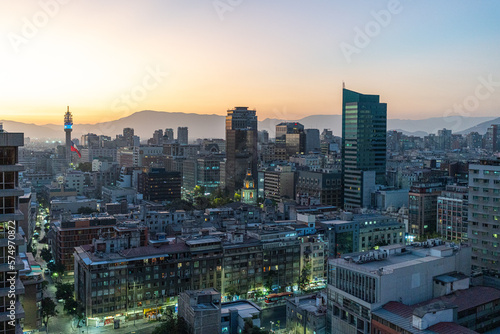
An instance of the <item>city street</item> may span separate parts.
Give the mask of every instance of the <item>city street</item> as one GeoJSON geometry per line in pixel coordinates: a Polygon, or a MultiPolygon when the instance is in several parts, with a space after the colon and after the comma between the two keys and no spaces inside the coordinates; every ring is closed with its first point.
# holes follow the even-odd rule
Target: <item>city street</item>
{"type": "Polygon", "coordinates": [[[283,304],[278,306],[272,307],[267,308],[262,310],[262,321],[261,326],[268,330],[272,330],[270,329],[277,330],[278,328],[278,320],[279,322],[279,328],[284,329],[286,326],[286,305],[283,304]]]}

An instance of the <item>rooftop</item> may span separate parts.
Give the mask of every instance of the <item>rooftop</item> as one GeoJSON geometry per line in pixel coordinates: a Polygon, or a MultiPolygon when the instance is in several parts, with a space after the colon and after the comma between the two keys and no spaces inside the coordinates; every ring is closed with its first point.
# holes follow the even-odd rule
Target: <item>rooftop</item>
{"type": "Polygon", "coordinates": [[[221,315],[223,316],[229,314],[230,310],[236,309],[241,318],[245,319],[247,318],[251,318],[254,314],[259,313],[263,310],[254,303],[250,301],[244,300],[239,300],[237,301],[229,302],[221,304],[221,315]]]}
{"type": "MultiPolygon", "coordinates": [[[[334,264],[340,267],[345,267],[380,275],[392,273],[394,270],[434,261],[443,257],[438,255],[447,252],[453,252],[454,248],[449,245],[427,246],[424,242],[424,246],[406,246],[397,244],[380,247],[378,251],[374,251],[360,252],[348,254],[341,258],[329,259],[329,263],[334,264]]],[[[458,249],[459,245],[454,247],[458,249]]]]}

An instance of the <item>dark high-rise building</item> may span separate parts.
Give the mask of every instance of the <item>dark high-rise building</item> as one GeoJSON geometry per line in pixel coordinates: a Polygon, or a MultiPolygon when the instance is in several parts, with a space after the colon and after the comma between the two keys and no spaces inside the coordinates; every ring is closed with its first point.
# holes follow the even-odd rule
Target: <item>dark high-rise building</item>
{"type": "Polygon", "coordinates": [[[138,184],[138,192],[143,194],[145,200],[158,202],[167,201],[171,201],[181,198],[181,181],[182,183],[181,173],[176,171],[166,171],[165,168],[152,168],[148,171],[139,175],[138,184]]]}
{"type": "Polygon", "coordinates": [[[164,134],[164,142],[174,141],[174,130],[171,128],[166,128],[164,134]]]}
{"type": "Polygon", "coordinates": [[[3,180],[0,189],[0,251],[1,255],[0,278],[0,282],[3,294],[1,298],[3,304],[0,310],[0,333],[11,334],[23,332],[20,324],[21,318],[24,318],[24,311],[19,300],[19,296],[24,293],[24,287],[19,278],[19,270],[24,270],[24,265],[19,256],[19,250],[24,244],[24,238],[20,235],[19,224],[18,222],[23,220],[24,216],[19,209],[19,196],[23,196],[24,192],[18,185],[18,173],[23,170],[23,166],[18,164],[18,147],[24,145],[23,133],[10,133],[4,132],[0,124],[0,174],[3,180]]]}
{"type": "Polygon", "coordinates": [[[321,147],[320,142],[320,133],[318,129],[305,129],[306,138],[305,143],[305,152],[306,154],[313,151],[320,151],[321,147]]]}
{"type": "Polygon", "coordinates": [[[178,127],[177,135],[177,139],[180,145],[187,145],[188,143],[188,127],[178,127]]]}
{"type": "Polygon", "coordinates": [[[286,157],[289,157],[293,155],[304,153],[306,149],[306,136],[304,130],[304,126],[297,122],[284,122],[276,125],[276,145],[278,146],[285,147],[286,157]]]}
{"type": "Polygon", "coordinates": [[[123,131],[123,136],[125,140],[126,144],[126,146],[134,146],[134,129],[132,128],[124,128],[123,131]]]}
{"type": "Polygon", "coordinates": [[[385,184],[386,158],[387,103],[379,103],[379,95],[365,95],[343,88],[342,122],[342,164],[344,176],[344,205],[346,209],[367,207],[370,202],[370,192],[376,183],[385,184]]]}
{"type": "Polygon", "coordinates": [[[64,120],[65,142],[65,159],[67,160],[68,166],[71,161],[71,145],[72,147],[71,138],[72,128],[73,124],[73,120],[72,115],[69,110],[69,106],[68,105],[67,110],[67,111],[64,116],[64,120]]]}
{"type": "Polygon", "coordinates": [[[226,118],[226,152],[227,160],[225,165],[226,187],[231,194],[237,189],[242,188],[244,179],[248,168],[252,170],[252,175],[257,175],[257,163],[258,159],[257,144],[258,133],[257,130],[257,118],[255,110],[250,110],[246,107],[236,107],[232,110],[228,110],[226,118]]]}

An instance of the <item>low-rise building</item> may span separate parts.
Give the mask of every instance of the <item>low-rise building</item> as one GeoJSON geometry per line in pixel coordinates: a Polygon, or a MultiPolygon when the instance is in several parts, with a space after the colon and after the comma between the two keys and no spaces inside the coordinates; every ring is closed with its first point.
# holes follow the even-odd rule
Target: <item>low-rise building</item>
{"type": "Polygon", "coordinates": [[[322,293],[323,294],[312,294],[293,297],[286,300],[286,328],[292,333],[307,333],[326,334],[327,299],[326,294],[322,293]]]}
{"type": "Polygon", "coordinates": [[[190,290],[180,293],[179,300],[179,309],[178,316],[185,320],[188,328],[188,334],[220,333],[221,329],[221,295],[216,289],[211,288],[207,289],[194,291],[190,290]]]}
{"type": "Polygon", "coordinates": [[[227,302],[221,304],[221,333],[234,334],[240,334],[245,328],[245,322],[250,322],[254,327],[261,328],[261,315],[262,311],[261,308],[251,301],[245,300],[239,300],[237,301],[227,302]]]}
{"type": "Polygon", "coordinates": [[[471,271],[470,261],[471,257],[471,248],[464,246],[456,246],[445,244],[440,240],[430,240],[422,244],[417,244],[413,246],[393,245],[381,247],[376,251],[348,254],[342,258],[329,260],[328,271],[328,313],[327,320],[329,333],[362,334],[371,333],[370,328],[373,311],[379,309],[385,304],[391,301],[398,301],[406,305],[419,303],[434,297],[434,277],[454,272],[470,275],[471,271]]]}

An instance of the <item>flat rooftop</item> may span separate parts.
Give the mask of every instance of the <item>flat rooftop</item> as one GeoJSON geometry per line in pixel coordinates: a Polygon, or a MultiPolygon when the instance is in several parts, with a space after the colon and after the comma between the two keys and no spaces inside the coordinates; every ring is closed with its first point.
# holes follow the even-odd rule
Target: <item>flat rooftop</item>
{"type": "Polygon", "coordinates": [[[443,258],[440,256],[434,256],[431,254],[431,250],[440,251],[453,250],[453,248],[447,245],[441,245],[427,248],[421,247],[405,246],[398,244],[380,247],[379,251],[371,251],[352,253],[344,255],[343,258],[330,259],[329,263],[342,267],[373,273],[377,271],[381,274],[387,274],[392,272],[393,270],[430,262],[443,258]],[[375,253],[381,254],[383,250],[387,251],[388,255],[386,258],[382,258],[365,262],[356,263],[356,261],[360,256],[375,253]],[[400,249],[401,253],[396,252],[400,249]],[[351,257],[352,261],[347,260],[351,257]]]}
{"type": "Polygon", "coordinates": [[[230,310],[237,309],[238,313],[243,319],[247,318],[251,318],[254,314],[262,312],[261,308],[252,302],[244,300],[229,302],[221,304],[221,315],[223,316],[229,314],[230,310]]]}

